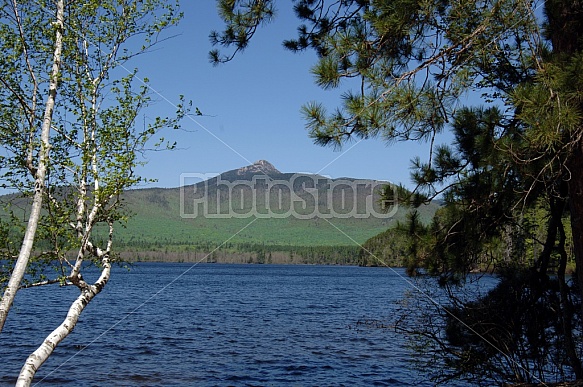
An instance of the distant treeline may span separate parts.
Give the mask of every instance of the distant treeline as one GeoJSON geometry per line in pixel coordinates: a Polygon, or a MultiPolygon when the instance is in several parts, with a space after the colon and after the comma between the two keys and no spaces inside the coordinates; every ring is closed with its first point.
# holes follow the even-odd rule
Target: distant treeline
{"type": "MultiPolygon", "coordinates": [[[[142,239],[136,240],[129,240],[119,239],[115,241],[114,255],[118,255],[122,261],[201,262],[272,264],[313,264],[336,265],[383,266],[403,266],[404,249],[401,243],[396,243],[396,238],[391,236],[390,230],[370,239],[362,245],[312,246],[282,245],[250,242],[236,243],[229,242],[221,244],[210,241],[198,241],[191,243],[177,243],[162,237],[149,242],[142,239]]],[[[42,239],[37,241],[37,247],[41,250],[49,247],[48,242],[42,239]]],[[[9,251],[0,251],[0,255],[5,256],[9,251]]]]}
{"type": "MultiPolygon", "coordinates": [[[[205,262],[275,264],[319,264],[342,265],[379,266],[403,266],[408,245],[404,235],[392,228],[367,240],[362,246],[356,245],[309,245],[305,246],[249,242],[234,242],[220,243],[202,240],[194,241],[187,241],[161,236],[153,238],[117,237],[114,241],[114,252],[126,261],[205,262]]],[[[50,243],[44,239],[38,238],[36,243],[39,250],[50,249],[50,243]]],[[[15,252],[0,250],[0,256],[8,256],[15,252]]],[[[99,244],[104,237],[96,232],[96,239],[99,244]]],[[[7,242],[11,235],[5,235],[7,242]]]]}
{"type": "Polygon", "coordinates": [[[190,262],[246,263],[269,264],[320,264],[343,265],[360,265],[360,246],[303,246],[271,245],[251,243],[226,243],[219,246],[215,243],[200,242],[192,245],[126,246],[120,249],[123,260],[136,261],[157,261],[190,262]]]}

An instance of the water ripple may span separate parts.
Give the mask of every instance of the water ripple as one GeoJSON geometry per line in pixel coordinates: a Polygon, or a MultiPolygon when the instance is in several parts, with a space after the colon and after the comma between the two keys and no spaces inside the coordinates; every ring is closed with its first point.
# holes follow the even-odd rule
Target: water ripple
{"type": "MultiPolygon", "coordinates": [[[[105,291],[89,305],[75,331],[37,373],[42,386],[94,386],[306,386],[430,386],[421,376],[410,368],[404,339],[386,326],[387,317],[407,289],[407,284],[391,271],[380,268],[256,265],[197,265],[145,305],[141,304],[191,266],[183,264],[138,264],[132,271],[116,270],[105,291]]],[[[65,314],[70,301],[76,294],[69,289],[57,296],[55,291],[39,288],[20,292],[0,339],[0,385],[12,385],[25,358],[65,314]]]]}

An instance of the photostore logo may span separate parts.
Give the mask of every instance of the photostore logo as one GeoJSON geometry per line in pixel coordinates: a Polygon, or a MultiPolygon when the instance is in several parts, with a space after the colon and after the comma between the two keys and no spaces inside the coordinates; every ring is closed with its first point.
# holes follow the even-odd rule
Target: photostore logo
{"type": "Polygon", "coordinates": [[[265,175],[256,175],[250,180],[230,180],[214,174],[182,173],[181,178],[180,209],[182,218],[195,218],[199,217],[212,218],[281,218],[294,217],[300,219],[325,218],[390,218],[397,213],[397,200],[381,200],[381,190],[393,189],[392,199],[397,197],[396,188],[388,183],[368,180],[346,179],[331,179],[319,175],[291,174],[285,179],[275,179],[265,175]]]}

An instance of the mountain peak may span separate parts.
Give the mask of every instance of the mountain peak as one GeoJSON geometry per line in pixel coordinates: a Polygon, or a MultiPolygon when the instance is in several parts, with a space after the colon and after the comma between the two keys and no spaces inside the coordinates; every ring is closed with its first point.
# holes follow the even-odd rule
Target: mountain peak
{"type": "Polygon", "coordinates": [[[240,168],[236,171],[237,175],[260,174],[270,175],[275,174],[281,174],[281,172],[274,167],[271,163],[265,160],[259,160],[248,166],[240,168]]]}

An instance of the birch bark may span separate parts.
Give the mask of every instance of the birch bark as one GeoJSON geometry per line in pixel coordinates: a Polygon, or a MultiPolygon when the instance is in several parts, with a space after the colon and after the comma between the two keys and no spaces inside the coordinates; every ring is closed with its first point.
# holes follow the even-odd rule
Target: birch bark
{"type": "Polygon", "coordinates": [[[92,285],[88,284],[81,280],[77,281],[76,285],[81,288],[81,293],[72,304],[64,321],[50,334],[45,339],[41,346],[30,355],[22,368],[16,384],[17,387],[30,386],[38,369],[51,355],[58,344],[68,336],[73,330],[81,314],[90,301],[99,293],[107,283],[109,279],[111,266],[109,259],[109,253],[105,252],[102,258],[102,271],[98,280],[92,285]]]}
{"type": "MultiPolygon", "coordinates": [[[[29,166],[30,171],[35,175],[35,190],[31,210],[19,255],[7,286],[0,302],[0,332],[2,332],[8,313],[14,301],[15,296],[24,276],[32,250],[33,244],[41,213],[45,188],[45,180],[50,148],[50,131],[59,82],[59,76],[61,64],[61,56],[63,41],[64,17],[64,0],[57,0],[56,20],[53,24],[55,28],[55,39],[52,68],[50,77],[49,90],[45,108],[40,138],[41,146],[38,158],[38,167],[29,166]]],[[[14,0],[13,4],[16,14],[18,14],[17,2],[14,0]]]]}

